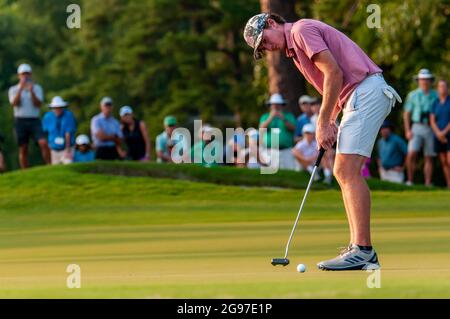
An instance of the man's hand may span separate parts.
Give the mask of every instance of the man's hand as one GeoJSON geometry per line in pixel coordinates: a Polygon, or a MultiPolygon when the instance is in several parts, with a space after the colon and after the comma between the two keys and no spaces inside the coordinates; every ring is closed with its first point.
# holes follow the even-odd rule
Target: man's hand
{"type": "Polygon", "coordinates": [[[335,142],[336,142],[338,129],[335,123],[331,122],[325,123],[319,123],[318,121],[317,125],[316,134],[316,138],[319,148],[322,147],[326,150],[328,150],[332,148],[335,142]]]}
{"type": "Polygon", "coordinates": [[[405,136],[408,141],[412,139],[413,138],[413,134],[411,130],[407,130],[405,133],[405,136]]]}
{"type": "Polygon", "coordinates": [[[437,132],[436,133],[436,138],[442,143],[447,143],[447,139],[445,134],[443,133],[445,132],[439,131],[437,132]]]}

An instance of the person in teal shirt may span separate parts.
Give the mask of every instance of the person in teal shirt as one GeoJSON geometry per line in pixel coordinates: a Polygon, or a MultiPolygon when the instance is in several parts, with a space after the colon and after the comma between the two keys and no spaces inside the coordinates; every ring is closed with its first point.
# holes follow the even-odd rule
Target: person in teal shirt
{"type": "Polygon", "coordinates": [[[270,105],[270,112],[263,114],[260,119],[259,128],[266,128],[267,130],[263,137],[263,143],[268,148],[272,148],[272,135],[276,134],[279,138],[279,148],[280,150],[292,148],[294,143],[294,134],[296,125],[296,121],[295,117],[292,113],[285,110],[284,109],[286,102],[280,94],[276,93],[270,97],[270,100],[266,103],[270,105]]]}
{"type": "Polygon", "coordinates": [[[418,84],[418,88],[410,92],[407,97],[404,108],[404,120],[405,136],[408,141],[407,172],[407,185],[412,185],[415,171],[418,153],[423,149],[425,161],[424,166],[425,185],[429,186],[432,184],[433,158],[436,155],[434,147],[434,141],[433,132],[430,126],[429,119],[433,104],[438,97],[437,92],[431,88],[434,77],[428,69],[421,69],[416,77],[418,84]]]}
{"type": "Polygon", "coordinates": [[[191,159],[192,163],[199,164],[205,167],[214,167],[223,162],[223,156],[216,161],[216,156],[218,151],[222,146],[219,141],[214,140],[212,135],[213,131],[212,127],[206,124],[202,128],[200,133],[201,135],[201,140],[193,145],[191,149],[191,159]],[[205,152],[206,146],[210,152],[205,152]]]}

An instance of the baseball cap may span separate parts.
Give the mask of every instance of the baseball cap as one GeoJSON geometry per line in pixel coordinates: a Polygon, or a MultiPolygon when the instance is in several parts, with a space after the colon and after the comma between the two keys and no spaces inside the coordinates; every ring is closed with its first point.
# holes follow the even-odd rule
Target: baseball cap
{"type": "Polygon", "coordinates": [[[133,111],[131,107],[129,106],[122,106],[120,109],[119,113],[121,117],[122,117],[129,114],[133,114],[133,111]]]}
{"type": "Polygon", "coordinates": [[[112,98],[111,98],[107,96],[102,98],[100,103],[101,105],[110,104],[111,104],[112,106],[113,102],[112,98]]]}
{"type": "Polygon", "coordinates": [[[164,119],[164,126],[173,126],[177,125],[177,121],[175,117],[173,116],[166,116],[164,119]]]}
{"type": "Polygon", "coordinates": [[[303,126],[302,131],[303,134],[307,133],[311,133],[311,134],[315,133],[315,126],[313,124],[309,123],[303,126]]]}
{"type": "Polygon", "coordinates": [[[303,104],[305,103],[310,104],[314,101],[313,98],[308,95],[303,95],[299,98],[298,102],[299,104],[303,104]]]}
{"type": "Polygon", "coordinates": [[[88,136],[84,134],[80,134],[82,135],[77,136],[76,141],[76,145],[88,145],[90,144],[90,140],[88,136]]]}
{"type": "Polygon", "coordinates": [[[50,108],[60,108],[65,107],[69,104],[67,102],[62,99],[62,97],[58,96],[54,96],[50,104],[49,105],[50,108]]]}
{"type": "Polygon", "coordinates": [[[247,44],[254,49],[254,58],[257,60],[262,58],[262,53],[259,49],[262,40],[263,32],[264,28],[269,17],[269,13],[262,13],[257,15],[256,15],[249,19],[245,27],[243,36],[247,44]]]}
{"type": "Polygon", "coordinates": [[[17,73],[19,74],[28,73],[32,73],[32,69],[30,65],[28,64],[21,64],[18,68],[17,73]]]}
{"type": "Polygon", "coordinates": [[[389,128],[393,129],[394,127],[393,123],[391,121],[387,120],[385,120],[382,125],[381,128],[389,128]]]}

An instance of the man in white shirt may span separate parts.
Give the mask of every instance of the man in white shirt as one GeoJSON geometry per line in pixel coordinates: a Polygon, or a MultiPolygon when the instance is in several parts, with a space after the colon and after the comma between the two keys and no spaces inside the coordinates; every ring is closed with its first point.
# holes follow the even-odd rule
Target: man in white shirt
{"type": "Polygon", "coordinates": [[[19,146],[19,160],[21,168],[24,169],[28,167],[28,146],[30,138],[37,142],[41,150],[43,160],[48,164],[50,163],[50,153],[46,137],[43,131],[40,116],[40,108],[44,99],[42,87],[32,81],[32,68],[27,64],[21,64],[18,69],[19,84],[11,87],[8,92],[9,100],[14,109],[15,127],[17,139],[19,146]]]}

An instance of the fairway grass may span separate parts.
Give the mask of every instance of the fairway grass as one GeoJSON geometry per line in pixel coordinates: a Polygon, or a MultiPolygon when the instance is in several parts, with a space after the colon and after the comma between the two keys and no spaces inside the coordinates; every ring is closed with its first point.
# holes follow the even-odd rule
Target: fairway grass
{"type": "Polygon", "coordinates": [[[310,194],[293,243],[290,257],[291,266],[274,268],[270,263],[271,257],[283,257],[284,247],[304,190],[274,189],[218,185],[166,179],[82,174],[65,167],[32,169],[26,172],[7,174],[0,177],[0,298],[7,298],[306,298],[450,298],[450,193],[444,190],[391,192],[377,191],[373,193],[373,237],[381,263],[381,288],[369,289],[366,284],[369,272],[321,272],[314,267],[318,261],[333,257],[338,253],[337,248],[348,243],[347,229],[339,191],[333,190],[315,190],[310,194]],[[78,264],[81,268],[81,289],[68,289],[66,268],[69,264],[78,264]],[[308,268],[302,275],[295,270],[297,263],[304,263],[308,268]]]}

